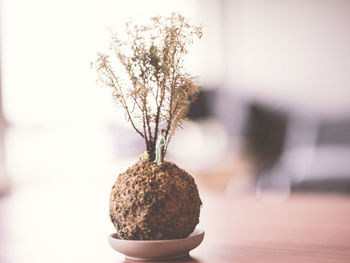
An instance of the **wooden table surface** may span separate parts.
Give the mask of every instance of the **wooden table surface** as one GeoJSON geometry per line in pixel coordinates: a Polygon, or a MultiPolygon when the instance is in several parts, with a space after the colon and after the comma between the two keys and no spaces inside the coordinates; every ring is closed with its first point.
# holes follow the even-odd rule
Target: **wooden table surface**
{"type": "MultiPolygon", "coordinates": [[[[223,193],[210,192],[205,190],[201,194],[204,205],[201,212],[200,226],[206,231],[203,243],[190,253],[190,257],[172,262],[237,262],[241,263],[250,262],[270,263],[279,262],[350,262],[350,198],[346,196],[299,194],[292,195],[286,200],[262,200],[248,194],[228,196],[223,193]]],[[[0,198],[0,263],[53,262],[106,262],[131,262],[108,246],[107,235],[114,231],[108,217],[108,200],[109,190],[106,185],[83,182],[79,184],[69,184],[56,182],[51,184],[29,185],[13,190],[10,195],[0,198]]]]}

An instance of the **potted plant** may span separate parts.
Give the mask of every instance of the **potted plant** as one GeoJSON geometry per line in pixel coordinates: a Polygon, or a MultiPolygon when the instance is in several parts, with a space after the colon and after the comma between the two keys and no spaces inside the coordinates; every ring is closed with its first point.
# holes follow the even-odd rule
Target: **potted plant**
{"type": "Polygon", "coordinates": [[[141,154],[138,162],[119,175],[112,189],[110,200],[110,217],[117,231],[118,238],[125,240],[164,240],[184,238],[188,237],[195,228],[199,221],[200,208],[202,203],[193,177],[188,173],[174,164],[164,160],[172,136],[185,120],[190,103],[196,99],[199,89],[196,79],[187,72],[184,66],[184,57],[188,52],[188,46],[192,44],[195,39],[200,39],[202,35],[201,27],[191,25],[182,15],[174,14],[168,17],[153,17],[148,25],[138,25],[132,22],[126,24],[126,39],[122,40],[116,35],[112,36],[110,48],[107,53],[99,53],[96,60],[92,65],[97,72],[99,83],[112,89],[114,99],[117,105],[124,109],[126,118],[138,135],[142,137],[145,143],[145,152],[141,154]]]}

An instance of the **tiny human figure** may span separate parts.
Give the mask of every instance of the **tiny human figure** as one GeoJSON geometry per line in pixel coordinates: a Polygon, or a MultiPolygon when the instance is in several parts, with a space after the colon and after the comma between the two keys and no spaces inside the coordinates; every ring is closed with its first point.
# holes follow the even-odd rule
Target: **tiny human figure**
{"type": "Polygon", "coordinates": [[[162,129],[158,137],[156,144],[156,157],[154,161],[155,164],[156,162],[159,166],[162,162],[162,156],[163,150],[165,143],[165,139],[164,135],[165,133],[165,129],[162,129]]]}

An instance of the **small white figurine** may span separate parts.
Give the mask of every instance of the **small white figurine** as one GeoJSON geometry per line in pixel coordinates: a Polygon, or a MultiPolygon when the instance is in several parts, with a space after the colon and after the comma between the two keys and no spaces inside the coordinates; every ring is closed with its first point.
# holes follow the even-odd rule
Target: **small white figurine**
{"type": "Polygon", "coordinates": [[[162,162],[162,156],[163,150],[165,143],[165,139],[164,135],[165,133],[165,129],[162,129],[157,139],[156,148],[156,157],[154,161],[155,164],[156,162],[159,166],[162,162]]]}

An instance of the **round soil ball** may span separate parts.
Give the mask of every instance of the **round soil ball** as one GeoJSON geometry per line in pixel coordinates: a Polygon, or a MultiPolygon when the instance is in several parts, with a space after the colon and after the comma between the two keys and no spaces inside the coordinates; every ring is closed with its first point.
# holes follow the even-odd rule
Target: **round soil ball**
{"type": "Polygon", "coordinates": [[[121,239],[143,240],[156,240],[184,238],[191,234],[199,221],[201,202],[197,187],[192,176],[172,163],[164,161],[160,166],[149,161],[140,161],[123,173],[119,175],[115,183],[112,188],[110,199],[110,218],[116,229],[118,234],[121,239]]]}

